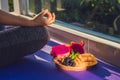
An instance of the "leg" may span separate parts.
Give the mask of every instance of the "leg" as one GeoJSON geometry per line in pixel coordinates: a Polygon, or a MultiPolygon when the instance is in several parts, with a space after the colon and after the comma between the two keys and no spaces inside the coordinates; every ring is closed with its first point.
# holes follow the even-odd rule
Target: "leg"
{"type": "Polygon", "coordinates": [[[46,31],[45,27],[36,27],[32,28],[22,27],[18,27],[10,29],[9,29],[5,31],[0,31],[0,66],[3,66],[14,63],[14,62],[22,57],[33,53],[40,49],[46,44],[47,44],[48,39],[49,41],[49,36],[47,30],[46,31]]]}

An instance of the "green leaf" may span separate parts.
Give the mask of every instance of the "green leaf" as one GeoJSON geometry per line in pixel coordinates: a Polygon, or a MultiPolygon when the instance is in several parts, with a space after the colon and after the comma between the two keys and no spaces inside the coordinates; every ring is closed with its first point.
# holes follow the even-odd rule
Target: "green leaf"
{"type": "Polygon", "coordinates": [[[94,6],[93,2],[91,6],[94,7],[95,5],[94,6]]]}
{"type": "Polygon", "coordinates": [[[81,7],[85,1],[83,0],[81,0],[80,5],[81,7]]]}
{"type": "Polygon", "coordinates": [[[74,59],[74,55],[70,58],[73,59],[74,59]]]}
{"type": "Polygon", "coordinates": [[[118,3],[120,3],[120,0],[118,0],[118,3]]]}
{"type": "Polygon", "coordinates": [[[71,52],[72,52],[70,56],[71,57],[75,54],[72,48],[71,52]]]}
{"type": "Polygon", "coordinates": [[[64,59],[62,59],[62,64],[64,61],[64,59]]]}

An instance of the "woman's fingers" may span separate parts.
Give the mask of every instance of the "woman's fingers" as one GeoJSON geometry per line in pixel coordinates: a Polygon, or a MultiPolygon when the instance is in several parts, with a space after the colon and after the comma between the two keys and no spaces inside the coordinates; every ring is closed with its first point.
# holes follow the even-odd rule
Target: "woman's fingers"
{"type": "Polygon", "coordinates": [[[55,14],[53,13],[50,15],[53,16],[48,19],[49,24],[53,24],[51,23],[55,22],[55,14]]]}
{"type": "Polygon", "coordinates": [[[44,10],[40,13],[41,16],[45,16],[48,12],[48,9],[44,10]]]}
{"type": "Polygon", "coordinates": [[[55,20],[55,16],[56,17],[54,12],[53,14],[52,12],[52,19],[55,20]]]}
{"type": "Polygon", "coordinates": [[[47,13],[48,17],[47,18],[48,22],[52,20],[53,17],[51,13],[48,11],[47,13]]]}
{"type": "Polygon", "coordinates": [[[43,20],[45,22],[42,22],[46,25],[52,24],[55,20],[55,14],[50,12],[50,10],[49,12],[47,8],[46,10],[44,10],[35,17],[37,20],[43,20]],[[46,16],[48,17],[45,17],[46,16]]]}

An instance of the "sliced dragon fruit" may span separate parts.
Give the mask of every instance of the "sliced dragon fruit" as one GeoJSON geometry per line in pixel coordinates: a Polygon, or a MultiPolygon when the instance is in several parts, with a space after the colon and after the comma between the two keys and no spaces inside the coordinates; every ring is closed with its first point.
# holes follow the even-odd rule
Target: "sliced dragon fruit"
{"type": "Polygon", "coordinates": [[[84,52],[84,47],[83,49],[84,45],[84,42],[83,41],[79,42],[81,43],[71,42],[71,44],[67,45],[61,45],[53,46],[52,48],[51,55],[55,58],[56,56],[58,60],[59,58],[60,62],[63,58],[70,56],[73,50],[73,53],[78,53],[83,54],[84,52]]]}
{"type": "Polygon", "coordinates": [[[64,45],[56,45],[58,46],[53,46],[52,48],[51,55],[54,57],[63,58],[69,56],[70,54],[71,48],[70,50],[71,47],[64,45]]]}

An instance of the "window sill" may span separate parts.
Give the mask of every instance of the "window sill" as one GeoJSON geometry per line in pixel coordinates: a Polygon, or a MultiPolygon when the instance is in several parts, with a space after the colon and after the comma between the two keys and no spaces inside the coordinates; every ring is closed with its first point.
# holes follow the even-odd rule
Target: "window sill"
{"type": "Polygon", "coordinates": [[[118,38],[116,38],[112,36],[107,35],[97,32],[89,30],[76,26],[65,23],[60,21],[56,21],[56,23],[55,24],[51,24],[50,27],[64,31],[68,33],[73,34],[77,36],[79,36],[93,41],[108,45],[113,47],[118,48],[120,49],[120,39],[118,38]]]}

